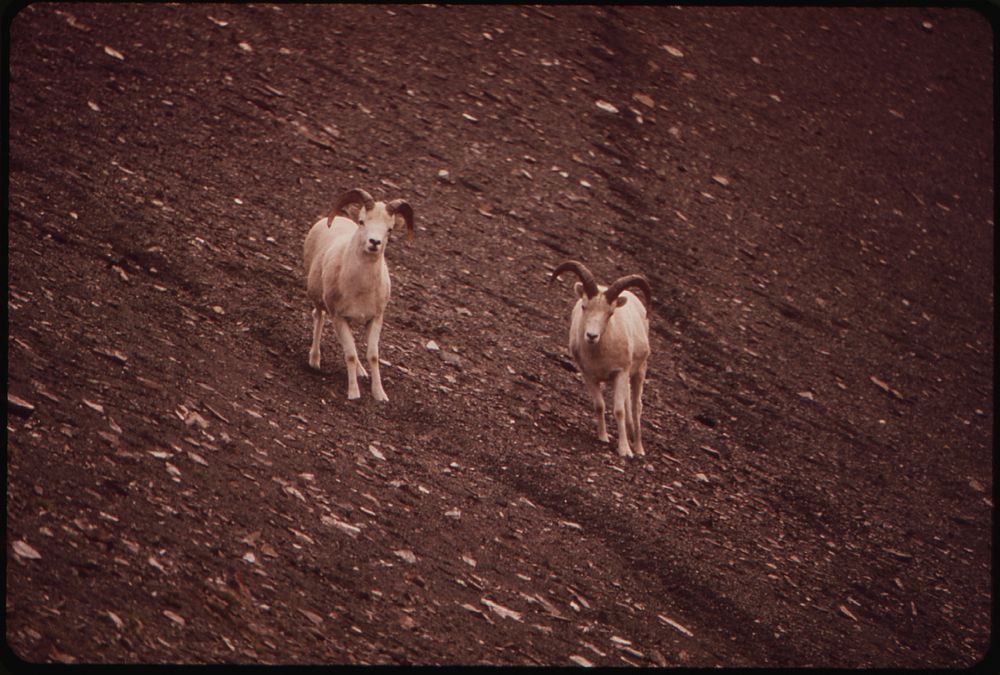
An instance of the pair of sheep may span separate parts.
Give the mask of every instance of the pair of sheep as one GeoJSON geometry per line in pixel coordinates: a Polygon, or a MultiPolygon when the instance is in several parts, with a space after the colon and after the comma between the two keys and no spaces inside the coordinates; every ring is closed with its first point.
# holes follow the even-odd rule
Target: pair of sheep
{"type": "MultiPolygon", "coordinates": [[[[339,341],[344,351],[348,380],[348,399],[360,398],[357,375],[369,375],[359,361],[349,322],[356,321],[368,324],[366,361],[371,369],[372,396],[378,401],[388,401],[379,376],[379,340],[391,284],[384,254],[393,228],[405,225],[412,234],[413,210],[405,200],[375,201],[365,190],[352,189],[339,196],[330,214],[314,223],[304,242],[304,259],[307,276],[307,295],[313,306],[313,337],[309,357],[310,367],[320,368],[320,341],[326,314],[330,314],[339,341]]],[[[626,275],[606,287],[598,285],[588,267],[573,260],[561,263],[552,273],[551,281],[570,270],[581,279],[574,286],[578,298],[571,315],[569,346],[593,401],[600,441],[609,442],[605,419],[605,406],[601,386],[606,382],[613,383],[614,413],[618,429],[618,454],[623,457],[633,457],[630,439],[637,455],[644,455],[640,429],[641,399],[649,354],[649,327],[646,309],[629,288],[641,289],[648,305],[651,301],[650,285],[642,275],[626,275]]]]}

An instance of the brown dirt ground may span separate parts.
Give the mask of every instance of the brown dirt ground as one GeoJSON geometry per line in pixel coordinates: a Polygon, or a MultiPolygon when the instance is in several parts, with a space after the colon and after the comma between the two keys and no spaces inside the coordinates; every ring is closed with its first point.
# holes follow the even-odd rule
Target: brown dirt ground
{"type": "Polygon", "coordinates": [[[969,9],[115,4],[39,3],[20,10],[9,25],[9,191],[6,631],[9,661],[87,663],[321,663],[731,666],[962,667],[982,660],[992,638],[993,100],[991,25],[969,9]],[[387,250],[395,285],[381,344],[388,403],[347,400],[342,354],[328,328],[322,372],[307,368],[310,327],[300,256],[304,233],[341,190],[357,186],[414,204],[419,230],[387,250]],[[597,439],[584,389],[565,351],[571,284],[546,282],[551,267],[569,256],[586,261],[602,281],[642,270],[653,286],[651,367],[645,398],[646,458],[623,461],[597,439]]]}

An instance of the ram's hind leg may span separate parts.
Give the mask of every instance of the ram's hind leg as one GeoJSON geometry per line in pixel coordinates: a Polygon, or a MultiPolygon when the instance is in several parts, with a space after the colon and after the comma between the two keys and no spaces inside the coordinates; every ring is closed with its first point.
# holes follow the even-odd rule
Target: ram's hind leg
{"type": "Polygon", "coordinates": [[[635,454],[642,456],[645,454],[641,438],[641,427],[640,423],[642,410],[642,396],[647,367],[644,363],[637,372],[631,376],[630,380],[631,388],[631,397],[632,401],[631,410],[633,417],[632,424],[634,428],[634,438],[633,442],[635,454]]]}
{"type": "Polygon", "coordinates": [[[634,421],[633,408],[633,397],[629,393],[625,399],[625,419],[627,436],[631,444],[635,443],[636,435],[636,429],[634,421]]]}
{"type": "Polygon", "coordinates": [[[601,388],[600,383],[595,379],[584,378],[585,384],[592,401],[594,413],[597,421],[598,429],[598,436],[599,440],[606,443],[609,442],[605,419],[605,405],[601,388]]]}
{"type": "Polygon", "coordinates": [[[312,343],[309,354],[309,363],[310,367],[319,370],[321,361],[321,338],[325,317],[325,310],[319,307],[315,307],[312,311],[313,323],[314,321],[312,343]]]}

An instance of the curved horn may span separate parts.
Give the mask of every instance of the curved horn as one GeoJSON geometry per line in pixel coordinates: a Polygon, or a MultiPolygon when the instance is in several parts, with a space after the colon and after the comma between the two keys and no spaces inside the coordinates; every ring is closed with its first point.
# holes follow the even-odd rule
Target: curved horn
{"type": "Polygon", "coordinates": [[[414,215],[413,210],[409,203],[402,199],[395,199],[386,204],[386,210],[391,217],[397,214],[403,216],[407,229],[407,237],[412,236],[414,225],[414,215]]]}
{"type": "Polygon", "coordinates": [[[582,282],[588,297],[592,298],[598,294],[598,289],[597,284],[593,275],[590,271],[583,263],[573,260],[569,260],[560,264],[551,274],[550,282],[554,280],[562,273],[568,271],[572,271],[576,273],[582,282]]]}
{"type": "Polygon", "coordinates": [[[605,292],[605,295],[609,304],[613,303],[620,294],[625,290],[629,288],[639,288],[645,296],[647,308],[651,306],[651,289],[647,280],[643,275],[633,274],[621,277],[612,283],[605,292]]]}
{"type": "Polygon", "coordinates": [[[340,195],[335,202],[327,219],[328,228],[332,222],[334,217],[342,213],[344,208],[347,204],[361,202],[366,210],[370,210],[374,208],[375,202],[371,195],[363,189],[357,188],[347,191],[340,195]]]}

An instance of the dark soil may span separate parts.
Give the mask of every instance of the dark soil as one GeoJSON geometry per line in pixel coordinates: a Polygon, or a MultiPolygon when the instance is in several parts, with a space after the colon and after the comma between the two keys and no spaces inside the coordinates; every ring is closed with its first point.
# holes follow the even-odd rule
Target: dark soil
{"type": "Polygon", "coordinates": [[[969,9],[116,4],[38,3],[22,9],[10,23],[6,639],[15,656],[32,663],[295,663],[965,667],[982,659],[991,645],[994,219],[992,35],[988,18],[969,9]],[[394,288],[382,337],[383,379],[390,402],[348,401],[342,353],[328,327],[321,372],[307,367],[311,325],[301,264],[302,239],[340,191],[355,187],[414,205],[418,231],[388,248],[394,288]],[[549,270],[565,258],[583,259],[602,281],[642,271],[652,282],[652,355],[645,397],[645,458],[625,460],[599,441],[584,387],[565,351],[572,283],[548,283],[549,270]]]}

